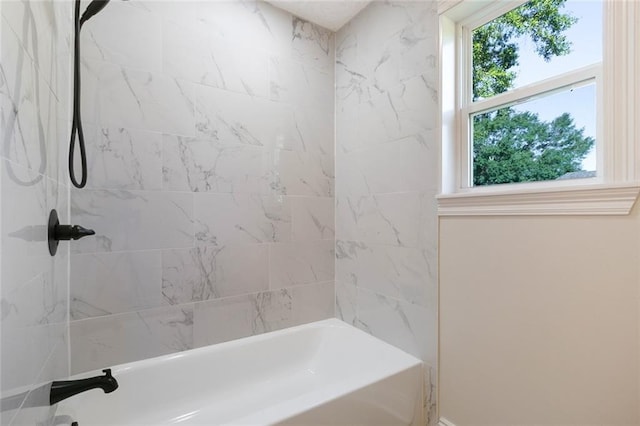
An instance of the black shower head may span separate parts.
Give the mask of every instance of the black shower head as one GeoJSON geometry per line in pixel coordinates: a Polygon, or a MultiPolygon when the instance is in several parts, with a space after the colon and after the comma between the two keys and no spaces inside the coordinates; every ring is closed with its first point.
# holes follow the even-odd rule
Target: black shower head
{"type": "Polygon", "coordinates": [[[73,109],[73,118],[71,132],[69,151],[69,173],[70,179],[73,185],[78,188],[82,188],[86,185],[87,177],[87,166],[85,146],[80,110],[80,33],[83,24],[100,11],[108,4],[109,0],[93,0],[84,12],[80,18],[81,0],[75,0],[74,22],[73,23],[75,36],[74,45],[74,64],[73,68],[74,72],[73,109]],[[75,160],[75,148],[76,136],[77,134],[81,158],[82,174],[80,181],[76,179],[74,170],[75,160]]]}
{"type": "Polygon", "coordinates": [[[80,20],[80,27],[83,24],[93,16],[102,10],[107,4],[110,0],[93,0],[88,6],[82,16],[80,20]]]}

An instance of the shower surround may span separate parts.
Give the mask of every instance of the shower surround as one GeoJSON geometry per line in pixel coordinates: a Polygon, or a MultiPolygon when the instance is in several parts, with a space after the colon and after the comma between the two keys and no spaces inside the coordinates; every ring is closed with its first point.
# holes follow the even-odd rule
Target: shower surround
{"type": "Polygon", "coordinates": [[[96,238],[80,240],[72,246],[70,298],[71,369],[73,373],[190,349],[334,316],[334,34],[262,2],[111,2],[83,31],[83,118],[88,146],[89,176],[87,189],[71,191],[71,221],[96,230],[96,238]]]}
{"type": "MultiPolygon", "coordinates": [[[[26,1],[0,2],[2,127],[1,199],[2,265],[1,307],[2,343],[2,394],[93,369],[147,358],[336,316],[422,359],[430,367],[425,378],[425,406],[434,422],[435,409],[437,228],[435,198],[437,179],[437,16],[431,2],[373,2],[336,35],[262,2],[112,2],[82,30],[83,111],[90,172],[87,189],[70,191],[65,171],[70,120],[70,59],[72,2],[26,1]],[[43,226],[55,206],[63,221],[95,229],[97,237],[62,244],[55,259],[48,255],[43,226]]],[[[27,410],[2,411],[2,423],[44,423],[52,412],[48,407],[27,410]]]]}
{"type": "Polygon", "coordinates": [[[437,349],[437,223],[438,162],[439,148],[437,125],[438,107],[437,29],[438,23],[435,2],[374,2],[336,34],[336,272],[337,316],[423,360],[426,364],[425,391],[425,409],[430,417],[429,424],[437,422],[435,406],[435,372],[437,349]]]}

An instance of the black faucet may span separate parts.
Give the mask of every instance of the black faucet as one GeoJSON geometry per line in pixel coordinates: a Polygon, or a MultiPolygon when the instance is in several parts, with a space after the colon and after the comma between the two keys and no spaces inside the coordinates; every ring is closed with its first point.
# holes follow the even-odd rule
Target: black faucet
{"type": "Polygon", "coordinates": [[[102,370],[106,375],[84,379],[65,381],[55,381],[51,383],[50,398],[50,405],[53,405],[67,398],[91,389],[100,388],[106,393],[110,393],[114,391],[118,388],[118,384],[116,380],[111,374],[111,369],[102,370]]]}
{"type": "Polygon", "coordinates": [[[95,235],[95,231],[83,227],[78,225],[60,225],[60,224],[56,209],[52,209],[50,213],[48,223],[48,241],[49,251],[52,257],[56,254],[59,242],[62,240],[76,240],[88,236],[95,235]]]}

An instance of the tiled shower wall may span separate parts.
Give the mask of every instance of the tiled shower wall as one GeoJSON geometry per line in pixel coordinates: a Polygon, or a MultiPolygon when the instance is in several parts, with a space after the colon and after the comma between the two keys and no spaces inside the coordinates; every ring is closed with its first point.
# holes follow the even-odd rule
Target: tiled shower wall
{"type": "Polygon", "coordinates": [[[435,377],[437,330],[437,211],[435,203],[438,179],[437,102],[437,17],[434,2],[374,2],[336,34],[336,272],[337,316],[374,335],[422,359],[427,365],[425,383],[425,406],[431,423],[435,422],[435,377]]]}
{"type": "Polygon", "coordinates": [[[334,41],[331,33],[261,2],[128,2],[113,2],[83,27],[83,118],[87,134],[90,175],[87,189],[71,192],[71,221],[96,230],[96,237],[79,240],[71,249],[71,369],[74,373],[224,341],[334,316],[334,153],[333,142],[334,80],[334,41]]]}
{"type": "MultiPolygon", "coordinates": [[[[332,34],[263,3],[113,2],[83,27],[83,113],[90,165],[89,188],[72,192],[71,221],[95,229],[99,235],[72,243],[70,295],[67,289],[67,244],[63,243],[56,259],[48,256],[42,227],[51,206],[68,222],[65,162],[69,115],[69,2],[1,2],[2,181],[2,392],[67,376],[67,308],[71,313],[71,371],[76,372],[177,351],[333,316],[334,213],[333,142],[334,50],[332,34]]],[[[375,3],[337,34],[337,234],[337,315],[435,366],[436,242],[435,194],[437,153],[434,136],[436,105],[436,14],[427,3],[375,3]]],[[[49,409],[3,411],[1,423],[45,420],[49,409]]],[[[433,405],[432,392],[425,393],[427,409],[433,405]]],[[[428,390],[436,377],[426,377],[428,390]]]]}
{"type": "Polygon", "coordinates": [[[71,10],[67,3],[35,1],[1,1],[0,6],[0,178],[1,256],[0,317],[1,330],[0,357],[2,410],[0,414],[1,424],[44,424],[53,413],[39,391],[27,392],[46,382],[68,376],[68,252],[68,244],[62,243],[55,258],[48,253],[46,226],[50,209],[57,209],[61,221],[68,222],[68,189],[64,170],[70,107],[68,94],[70,62],[69,48],[71,23],[71,10]]]}

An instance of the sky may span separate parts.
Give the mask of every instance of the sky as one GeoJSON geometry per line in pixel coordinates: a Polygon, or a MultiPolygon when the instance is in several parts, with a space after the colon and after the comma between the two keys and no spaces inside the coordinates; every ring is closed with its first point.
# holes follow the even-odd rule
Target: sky
{"type": "MultiPolygon", "coordinates": [[[[518,74],[513,87],[518,87],[556,75],[602,61],[602,0],[568,0],[561,11],[576,16],[578,20],[565,34],[572,45],[570,54],[562,57],[556,57],[547,62],[535,53],[533,41],[524,38],[519,40],[520,52],[519,65],[516,70],[518,74]]],[[[569,91],[554,94],[548,97],[524,103],[513,107],[517,110],[537,113],[542,120],[550,121],[565,112],[571,113],[577,128],[584,128],[584,135],[596,138],[596,86],[592,84],[569,91]]],[[[584,170],[596,170],[595,146],[582,163],[584,170]]]]}

